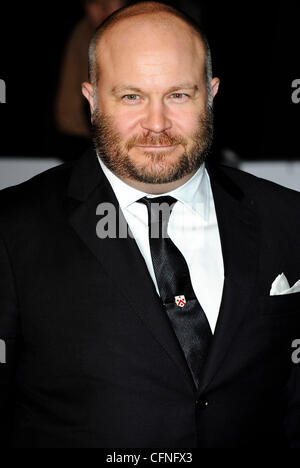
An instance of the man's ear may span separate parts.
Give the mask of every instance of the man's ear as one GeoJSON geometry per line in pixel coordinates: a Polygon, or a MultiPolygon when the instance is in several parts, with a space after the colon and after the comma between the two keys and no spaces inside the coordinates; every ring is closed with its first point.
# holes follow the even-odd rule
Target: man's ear
{"type": "Polygon", "coordinates": [[[211,84],[212,98],[214,98],[218,91],[220,82],[219,78],[216,77],[211,80],[211,84]]]}
{"type": "Polygon", "coordinates": [[[81,87],[82,93],[89,103],[91,114],[91,120],[92,122],[92,117],[94,110],[95,106],[94,99],[94,93],[93,86],[88,82],[83,82],[81,87]]]}

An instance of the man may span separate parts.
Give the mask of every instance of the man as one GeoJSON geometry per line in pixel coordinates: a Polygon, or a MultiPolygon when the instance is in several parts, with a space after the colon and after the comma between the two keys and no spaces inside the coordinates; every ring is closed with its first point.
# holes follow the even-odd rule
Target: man
{"type": "Polygon", "coordinates": [[[6,344],[6,363],[1,365],[2,442],[14,447],[165,447],[169,448],[300,447],[300,366],[292,356],[300,335],[300,293],[290,287],[299,280],[300,195],[296,192],[237,170],[216,165],[207,157],[212,137],[212,102],[218,90],[219,80],[212,77],[208,43],[194,24],[179,12],[159,3],[145,2],[117,11],[98,29],[90,46],[90,82],[83,83],[83,92],[91,107],[95,147],[75,163],[65,163],[1,194],[0,304],[0,337],[6,344]],[[159,217],[154,204],[171,206],[167,214],[159,217]],[[151,235],[154,226],[159,226],[159,236],[151,235]],[[271,287],[272,283],[281,272],[285,274],[271,287]],[[116,219],[109,211],[116,208],[116,219]]]}

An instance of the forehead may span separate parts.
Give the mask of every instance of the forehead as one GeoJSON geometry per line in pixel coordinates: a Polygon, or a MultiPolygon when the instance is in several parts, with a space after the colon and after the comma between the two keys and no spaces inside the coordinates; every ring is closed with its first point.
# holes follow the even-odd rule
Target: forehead
{"type": "Polygon", "coordinates": [[[161,17],[146,15],[137,17],[127,18],[117,23],[104,33],[97,47],[96,54],[96,60],[102,80],[115,81],[135,81],[137,85],[155,85],[156,82],[162,84],[176,78],[181,82],[191,79],[198,80],[203,79],[205,66],[205,47],[199,35],[188,25],[178,18],[167,15],[161,17]]]}

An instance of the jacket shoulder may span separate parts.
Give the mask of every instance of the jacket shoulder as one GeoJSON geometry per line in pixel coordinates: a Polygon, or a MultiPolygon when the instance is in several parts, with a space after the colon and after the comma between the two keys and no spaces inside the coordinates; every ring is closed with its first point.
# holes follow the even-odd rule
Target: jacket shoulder
{"type": "Polygon", "coordinates": [[[66,182],[69,177],[70,173],[75,161],[68,161],[48,169],[36,175],[25,181],[20,183],[0,190],[0,200],[13,200],[14,197],[27,196],[32,192],[38,191],[40,195],[40,193],[47,189],[57,189],[66,182]]]}
{"type": "Polygon", "coordinates": [[[216,164],[214,163],[210,166],[213,172],[218,172],[219,177],[227,177],[239,187],[243,191],[251,196],[255,197],[262,195],[273,197],[277,197],[296,200],[300,201],[300,194],[297,190],[291,189],[279,184],[254,175],[237,168],[228,166],[221,164],[216,164]]]}
{"type": "Polygon", "coordinates": [[[266,226],[270,229],[280,230],[290,237],[292,230],[298,237],[300,232],[300,192],[283,186],[251,174],[236,168],[229,167],[221,164],[214,164],[208,164],[209,174],[213,180],[223,187],[227,193],[231,193],[235,198],[246,203],[247,206],[255,210],[261,221],[262,225],[266,226]],[[292,225],[293,229],[290,229],[292,225]]]}
{"type": "Polygon", "coordinates": [[[27,180],[19,184],[0,190],[0,220],[1,224],[11,220],[17,220],[21,221],[37,212],[43,211],[43,207],[47,211],[51,205],[56,204],[64,199],[67,195],[68,182],[70,178],[71,171],[75,161],[69,161],[42,172],[27,180]]]}

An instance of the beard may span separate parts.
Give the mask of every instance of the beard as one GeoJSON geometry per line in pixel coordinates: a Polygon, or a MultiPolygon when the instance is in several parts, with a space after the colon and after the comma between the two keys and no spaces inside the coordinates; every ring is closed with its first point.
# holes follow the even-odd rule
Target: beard
{"type": "MultiPolygon", "coordinates": [[[[189,137],[191,144],[189,149],[187,148],[188,144],[188,139],[180,135],[175,135],[168,131],[164,131],[159,134],[155,134],[150,131],[142,135],[135,135],[131,137],[123,143],[121,137],[114,129],[113,118],[107,114],[101,113],[95,108],[92,121],[92,132],[93,142],[98,155],[104,163],[114,174],[120,178],[129,179],[145,183],[154,184],[161,184],[175,181],[195,172],[205,160],[209,153],[212,144],[213,136],[213,114],[211,106],[207,106],[207,110],[199,116],[197,129],[195,133],[189,137]],[[158,151],[142,151],[145,157],[147,162],[143,159],[140,164],[134,161],[130,158],[129,151],[137,145],[164,145],[168,146],[177,145],[182,145],[185,151],[177,158],[175,162],[170,162],[170,152],[158,151]]],[[[172,151],[176,151],[177,147],[172,151]]]]}

